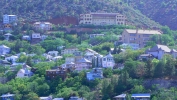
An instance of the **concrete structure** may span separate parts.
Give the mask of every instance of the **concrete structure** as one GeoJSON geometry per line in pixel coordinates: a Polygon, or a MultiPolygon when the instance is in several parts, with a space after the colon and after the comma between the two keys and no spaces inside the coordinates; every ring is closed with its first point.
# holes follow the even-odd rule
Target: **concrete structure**
{"type": "Polygon", "coordinates": [[[113,55],[110,53],[109,54],[103,57],[102,60],[102,67],[105,68],[113,68],[115,65],[115,63],[113,55]]]}
{"type": "Polygon", "coordinates": [[[126,94],[122,94],[120,95],[116,96],[115,95],[114,100],[126,100],[126,94]]]}
{"type": "Polygon", "coordinates": [[[10,48],[4,45],[0,45],[0,55],[4,55],[9,53],[10,52],[10,48]]]}
{"type": "Polygon", "coordinates": [[[175,59],[177,56],[177,51],[175,49],[171,49],[165,45],[160,45],[158,44],[153,47],[147,50],[146,51],[147,54],[151,54],[152,55],[158,59],[162,59],[164,55],[164,54],[168,54],[174,57],[175,59]]]}
{"type": "Polygon", "coordinates": [[[132,94],[131,98],[134,100],[150,100],[150,96],[152,96],[148,93],[144,94],[132,94]]]}
{"type": "Polygon", "coordinates": [[[87,72],[86,76],[87,78],[87,80],[93,80],[97,78],[101,79],[102,77],[103,79],[103,73],[102,68],[93,68],[91,72],[87,72]]]}
{"type": "Polygon", "coordinates": [[[84,58],[81,59],[75,62],[76,63],[75,70],[78,71],[87,70],[91,68],[92,66],[92,62],[84,58]]]}
{"type": "Polygon", "coordinates": [[[90,34],[90,38],[100,37],[104,37],[104,34],[90,34]]]}
{"type": "Polygon", "coordinates": [[[3,15],[3,24],[8,24],[13,23],[18,21],[16,20],[18,20],[16,15],[9,15],[5,14],[7,15],[3,15]]]}
{"type": "Polygon", "coordinates": [[[65,79],[67,76],[67,71],[66,70],[62,68],[57,68],[59,69],[47,70],[46,71],[46,76],[51,79],[58,77],[62,77],[60,78],[65,79]]]}
{"type": "Polygon", "coordinates": [[[27,68],[23,68],[19,70],[16,77],[19,78],[25,78],[26,77],[27,78],[32,76],[34,74],[31,72],[32,71],[27,68]]]}
{"type": "Polygon", "coordinates": [[[48,31],[52,29],[52,23],[48,22],[36,22],[32,25],[36,28],[34,29],[41,30],[48,31]]]}
{"type": "Polygon", "coordinates": [[[0,97],[3,98],[0,100],[15,100],[14,97],[16,95],[12,94],[8,93],[9,94],[4,94],[0,97]]]}
{"type": "Polygon", "coordinates": [[[126,17],[123,15],[119,13],[89,13],[87,14],[81,14],[80,16],[80,20],[79,24],[86,24],[101,25],[126,25],[126,17]]]}
{"type": "Polygon", "coordinates": [[[68,49],[61,50],[61,54],[63,55],[67,54],[71,54],[74,55],[74,53],[79,51],[78,48],[66,48],[68,49]]]}
{"type": "Polygon", "coordinates": [[[122,42],[125,43],[129,43],[127,44],[132,43],[139,44],[139,46],[140,48],[145,46],[148,41],[149,41],[151,36],[156,34],[157,35],[161,35],[162,33],[160,31],[156,30],[146,30],[132,29],[125,29],[122,34],[122,42]]]}

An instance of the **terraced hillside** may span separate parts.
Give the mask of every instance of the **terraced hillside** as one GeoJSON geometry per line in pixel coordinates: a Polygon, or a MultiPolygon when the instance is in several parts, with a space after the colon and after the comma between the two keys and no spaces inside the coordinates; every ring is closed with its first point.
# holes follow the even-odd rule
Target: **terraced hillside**
{"type": "Polygon", "coordinates": [[[0,5],[1,6],[0,11],[0,16],[1,18],[3,14],[17,14],[21,20],[28,21],[33,21],[50,19],[63,16],[73,16],[77,18],[79,14],[83,13],[92,12],[104,11],[107,12],[118,12],[123,14],[127,16],[128,20],[128,22],[134,25],[141,27],[151,27],[151,28],[155,27],[159,27],[160,25],[156,23],[140,13],[139,11],[135,10],[119,0],[1,0],[0,5]]]}

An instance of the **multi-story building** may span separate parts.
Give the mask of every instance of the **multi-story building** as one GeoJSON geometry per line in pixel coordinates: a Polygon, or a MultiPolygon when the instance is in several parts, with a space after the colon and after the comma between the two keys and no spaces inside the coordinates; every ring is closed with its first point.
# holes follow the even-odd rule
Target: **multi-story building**
{"type": "Polygon", "coordinates": [[[102,60],[102,67],[105,68],[113,68],[115,65],[115,63],[113,55],[110,53],[109,54],[103,57],[102,60]]]}
{"type": "Polygon", "coordinates": [[[80,16],[80,20],[79,24],[86,24],[101,25],[125,25],[126,23],[126,17],[123,15],[119,13],[90,13],[86,14],[81,14],[80,16]]]}
{"type": "Polygon", "coordinates": [[[3,24],[8,24],[13,23],[18,21],[16,20],[18,20],[16,15],[9,15],[5,14],[7,15],[3,15],[3,24]]]}
{"type": "Polygon", "coordinates": [[[52,23],[48,22],[36,22],[32,25],[38,30],[41,30],[48,31],[52,29],[52,23]]]}
{"type": "Polygon", "coordinates": [[[65,79],[67,76],[67,70],[66,70],[62,68],[57,68],[59,69],[47,70],[46,71],[46,76],[51,79],[58,77],[62,77],[60,78],[65,79]]]}
{"type": "Polygon", "coordinates": [[[145,30],[131,29],[125,29],[122,34],[122,42],[124,43],[128,43],[129,44],[130,43],[139,44],[139,46],[140,48],[145,46],[148,41],[149,41],[151,36],[157,34],[157,35],[161,35],[162,33],[160,31],[156,30],[145,30]]]}

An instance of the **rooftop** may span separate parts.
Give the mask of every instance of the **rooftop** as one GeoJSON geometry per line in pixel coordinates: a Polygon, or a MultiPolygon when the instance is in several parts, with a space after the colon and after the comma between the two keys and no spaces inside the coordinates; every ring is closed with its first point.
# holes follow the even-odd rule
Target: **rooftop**
{"type": "Polygon", "coordinates": [[[113,97],[115,98],[125,98],[126,96],[126,94],[122,94],[120,95],[113,97]]]}
{"type": "Polygon", "coordinates": [[[141,30],[137,29],[139,30],[135,29],[126,29],[124,30],[131,34],[136,34],[134,33],[141,34],[163,34],[158,30],[141,30]]]}
{"type": "Polygon", "coordinates": [[[141,97],[146,97],[150,98],[150,93],[147,93],[143,94],[132,94],[131,98],[132,97],[136,97],[134,98],[138,97],[136,98],[141,97]]]}

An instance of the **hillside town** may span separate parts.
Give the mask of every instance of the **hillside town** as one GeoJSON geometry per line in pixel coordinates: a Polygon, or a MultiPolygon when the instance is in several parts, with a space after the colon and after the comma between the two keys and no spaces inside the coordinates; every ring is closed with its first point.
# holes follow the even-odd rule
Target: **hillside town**
{"type": "Polygon", "coordinates": [[[68,26],[64,23],[61,25],[43,21],[39,21],[28,23],[20,21],[18,15],[3,15],[3,20],[0,35],[0,64],[1,70],[0,75],[0,92],[2,100],[26,100],[31,95],[24,96],[20,95],[21,91],[15,91],[15,89],[20,90],[24,92],[32,91],[39,96],[39,99],[32,99],[35,100],[149,100],[157,94],[147,91],[141,91],[140,87],[144,88],[137,79],[146,78],[148,79],[156,76],[154,75],[161,75],[174,76],[176,72],[176,66],[177,50],[172,46],[176,43],[170,41],[171,37],[167,36],[164,32],[168,32],[168,28],[160,29],[145,29],[132,26],[128,24],[127,17],[119,13],[93,12],[92,13],[80,14],[78,24],[68,26]],[[88,94],[88,96],[84,97],[84,92],[76,92],[82,87],[83,89],[90,87],[95,94],[88,94]],[[22,83],[36,81],[36,83],[29,83],[28,89],[29,88],[33,90],[25,90],[25,86],[16,83],[15,81],[22,83]],[[7,84],[4,88],[15,85],[16,84],[17,88],[10,89],[2,89],[3,84],[7,84]],[[115,93],[103,90],[106,88],[114,90],[115,89],[115,93]],[[120,77],[117,83],[112,80],[116,77],[120,77]],[[103,84],[103,88],[99,89],[99,84],[103,84]],[[94,95],[93,98],[88,99],[90,95],[94,95]],[[162,70],[162,74],[156,70],[162,70]],[[117,85],[120,81],[122,86],[117,85]],[[73,91],[69,93],[64,93],[67,91],[73,91]],[[158,66],[165,66],[163,69],[158,66]],[[37,88],[37,84],[42,87],[37,88]],[[104,83],[109,85],[104,87],[104,83]],[[112,89],[112,88],[114,84],[116,88],[112,89]],[[130,85],[131,81],[134,85],[130,85]],[[153,65],[153,68],[149,67],[153,65]],[[128,85],[124,87],[123,85],[128,85]]]}

